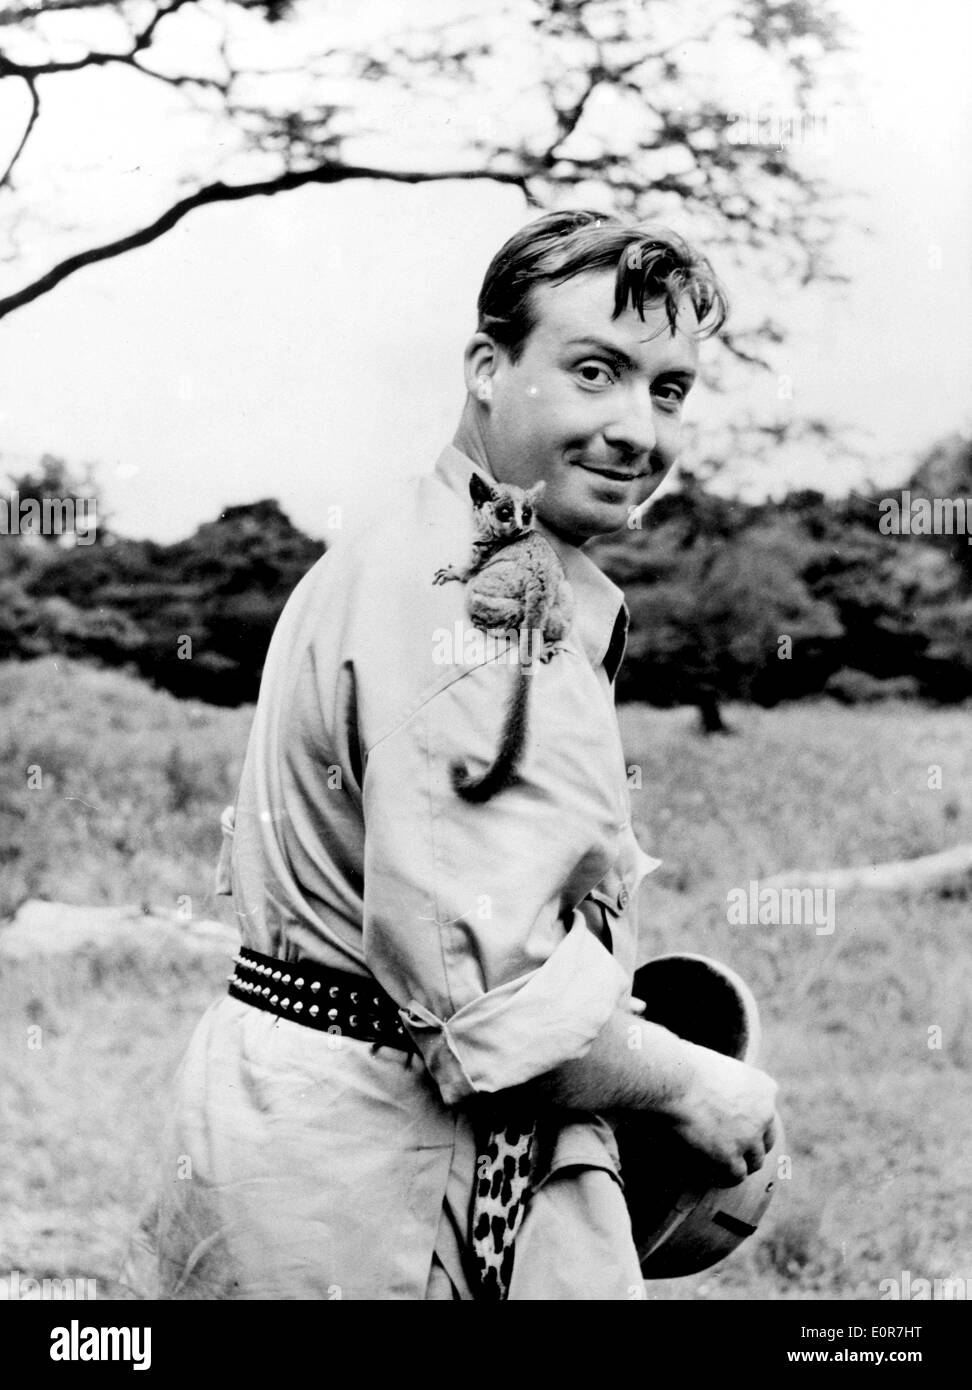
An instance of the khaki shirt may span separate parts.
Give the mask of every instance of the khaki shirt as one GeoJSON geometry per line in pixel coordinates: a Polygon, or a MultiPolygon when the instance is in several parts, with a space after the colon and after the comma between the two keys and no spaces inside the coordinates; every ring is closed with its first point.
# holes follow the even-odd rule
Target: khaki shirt
{"type": "MultiPolygon", "coordinates": [[[[449,445],[430,474],[389,495],[371,524],[340,539],[301,581],[284,610],[269,650],[235,811],[231,861],[233,898],[244,944],[265,953],[373,975],[398,1004],[426,1066],[351,1039],[330,1038],[227,998],[217,1008],[253,1041],[278,1036],[272,1060],[260,1054],[261,1076],[278,1066],[282,1103],[316,1114],[317,1150],[301,1150],[308,1170],[285,1200],[313,1207],[315,1282],[305,1289],[341,1288],[343,1297],[422,1298],[435,1256],[460,1292],[466,1266],[464,1215],[472,1188],[474,1151],[465,1100],[520,1084],[586,1052],[616,1006],[626,999],[637,956],[633,911],[639,882],[657,864],[635,842],[611,681],[622,651],[627,617],[621,593],[583,552],[546,533],[573,587],[575,624],[553,659],[533,666],[526,747],[517,784],[482,805],[466,803],[451,788],[449,768],[459,758],[477,769],[494,759],[514,671],[502,644],[488,643],[468,622],[462,583],[432,584],[436,569],[467,562],[474,538],[468,457],[449,445]],[[286,1091],[288,1067],[304,1076],[304,1089],[286,1091]]],[[[514,1297],[623,1297],[636,1273],[610,1128],[596,1117],[566,1114],[539,1181],[570,1173],[546,1207],[536,1196],[518,1239],[514,1297]],[[600,1171],[606,1185],[590,1189],[590,1172],[600,1171]]],[[[212,1039],[186,1066],[201,1088],[213,1084],[212,1039]]],[[[248,1217],[252,1258],[274,1237],[273,1220],[248,1217]]],[[[270,1140],[253,1181],[273,1180],[273,1146],[270,1140]]],[[[240,1186],[240,1174],[212,1168],[212,1188],[240,1186]]]]}

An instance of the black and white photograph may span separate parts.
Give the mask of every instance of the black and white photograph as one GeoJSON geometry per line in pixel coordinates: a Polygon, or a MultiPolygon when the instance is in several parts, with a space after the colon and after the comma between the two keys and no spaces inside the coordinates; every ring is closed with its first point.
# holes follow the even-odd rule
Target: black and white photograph
{"type": "MultiPolygon", "coordinates": [[[[778,1306],[774,1370],[799,1362],[929,1363],[920,1319],[972,1294],[972,708],[972,10],[956,0],[330,0],[0,0],[0,1301],[46,1304],[41,1361],[152,1364],[155,1310],[176,1302],[640,1301],[699,1338],[753,1304],[778,1306]]],[[[157,1360],[181,1322],[158,1313],[157,1360]]]]}

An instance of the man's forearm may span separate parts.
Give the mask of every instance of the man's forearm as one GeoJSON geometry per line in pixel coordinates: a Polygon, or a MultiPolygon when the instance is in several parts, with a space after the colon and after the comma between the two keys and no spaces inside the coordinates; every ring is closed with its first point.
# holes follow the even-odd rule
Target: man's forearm
{"type": "Polygon", "coordinates": [[[575,1110],[597,1111],[626,1110],[651,1111],[671,1124],[672,1133],[715,1164],[724,1185],[738,1182],[758,1167],[773,1144],[776,1085],[765,1073],[753,1066],[677,1037],[666,1029],[621,1009],[615,1011],[584,1057],[562,1064],[536,1082],[544,1095],[556,1105],[575,1110]]]}
{"type": "Polygon", "coordinates": [[[616,1009],[584,1057],[567,1062],[540,1079],[538,1084],[551,1101],[566,1108],[593,1111],[623,1109],[665,1110],[684,1096],[688,1088],[692,1070],[691,1045],[659,1025],[644,1021],[628,1010],[616,1009]]]}

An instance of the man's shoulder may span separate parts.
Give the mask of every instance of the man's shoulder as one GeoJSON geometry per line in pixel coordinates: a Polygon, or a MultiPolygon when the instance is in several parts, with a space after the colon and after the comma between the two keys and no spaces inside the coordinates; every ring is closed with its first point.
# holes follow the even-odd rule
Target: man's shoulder
{"type": "Polygon", "coordinates": [[[310,574],[301,606],[305,631],[324,669],[353,669],[361,735],[367,748],[404,721],[411,712],[462,673],[462,668],[443,664],[440,653],[442,631],[453,631],[465,612],[465,590],[461,584],[435,585],[436,570],[466,560],[473,538],[472,506],[439,472],[430,472],[393,486],[368,516],[344,531],[310,574]]]}
{"type": "Polygon", "coordinates": [[[435,568],[457,560],[462,549],[472,541],[471,507],[436,472],[428,472],[393,484],[363,516],[337,534],[325,555],[336,575],[337,570],[356,583],[405,578],[414,580],[428,569],[430,585],[435,568]]]}

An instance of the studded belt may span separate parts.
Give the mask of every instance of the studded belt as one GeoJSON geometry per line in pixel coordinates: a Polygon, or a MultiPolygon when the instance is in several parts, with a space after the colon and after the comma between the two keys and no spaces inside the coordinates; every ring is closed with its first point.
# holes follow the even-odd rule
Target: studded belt
{"type": "Polygon", "coordinates": [[[372,979],[322,966],[307,960],[288,962],[241,947],[233,974],[229,976],[229,995],[265,1011],[315,1029],[409,1052],[415,1051],[414,1043],[402,1024],[397,1005],[372,979]]]}

